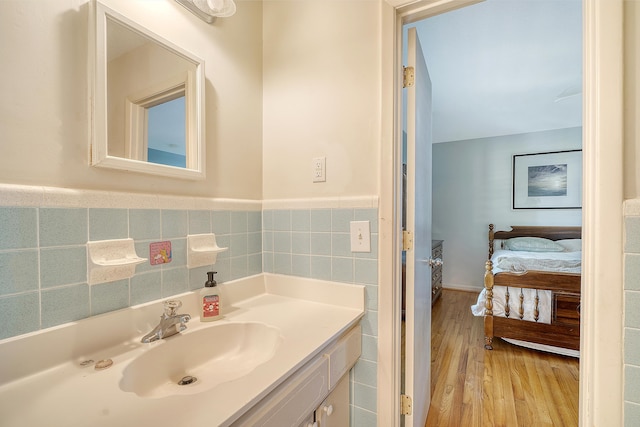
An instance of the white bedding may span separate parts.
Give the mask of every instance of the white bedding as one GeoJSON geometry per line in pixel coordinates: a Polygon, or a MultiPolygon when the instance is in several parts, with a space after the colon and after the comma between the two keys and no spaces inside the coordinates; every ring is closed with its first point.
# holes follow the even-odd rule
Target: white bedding
{"type": "MultiPolygon", "coordinates": [[[[509,300],[510,318],[519,319],[520,293],[524,296],[523,302],[524,314],[522,320],[531,321],[536,321],[534,315],[535,297],[537,293],[539,299],[538,303],[539,315],[537,323],[551,323],[551,291],[518,288],[514,287],[509,287],[495,286],[493,289],[493,316],[505,317],[506,297],[507,289],[510,295],[509,300]]],[[[486,289],[482,289],[476,304],[471,306],[472,313],[476,316],[484,316],[486,297],[486,289]]]]}
{"type": "Polygon", "coordinates": [[[552,346],[524,341],[504,338],[500,338],[503,340],[512,344],[536,350],[548,352],[567,356],[579,358],[580,352],[577,350],[573,350],[560,347],[552,346]]]}
{"type": "MultiPolygon", "coordinates": [[[[581,251],[563,252],[535,252],[500,250],[496,250],[492,257],[495,273],[506,271],[520,273],[530,270],[549,271],[558,271],[576,273],[580,273],[581,257],[581,251]]],[[[509,297],[510,318],[519,318],[520,294],[523,295],[524,320],[535,321],[533,309],[535,305],[535,297],[538,295],[539,323],[551,323],[551,291],[530,289],[523,289],[516,287],[493,286],[493,316],[505,317],[506,293],[509,292],[509,297]]],[[[483,288],[475,305],[471,306],[472,313],[476,316],[484,316],[486,297],[486,290],[483,288]]]]}
{"type": "Polygon", "coordinates": [[[492,260],[494,268],[494,273],[505,271],[516,272],[524,272],[529,270],[550,271],[559,272],[580,273],[582,252],[581,251],[565,252],[534,252],[501,250],[496,250],[492,256],[492,260]]]}

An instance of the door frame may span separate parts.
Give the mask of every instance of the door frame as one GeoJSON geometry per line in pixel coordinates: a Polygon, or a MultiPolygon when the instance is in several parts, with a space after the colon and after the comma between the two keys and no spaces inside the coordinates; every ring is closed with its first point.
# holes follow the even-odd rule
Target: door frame
{"type": "MultiPolygon", "coordinates": [[[[584,245],[583,258],[582,304],[585,319],[581,324],[580,400],[579,415],[581,426],[602,425],[623,425],[622,340],[623,316],[623,176],[622,172],[623,146],[623,0],[582,0],[583,4],[583,236],[584,245]],[[596,282],[616,285],[596,287],[596,282]]],[[[381,126],[379,230],[379,300],[384,302],[379,308],[377,414],[378,426],[400,426],[401,258],[401,234],[400,230],[402,111],[401,99],[402,25],[477,2],[476,0],[380,0],[381,26],[381,126]]]]}

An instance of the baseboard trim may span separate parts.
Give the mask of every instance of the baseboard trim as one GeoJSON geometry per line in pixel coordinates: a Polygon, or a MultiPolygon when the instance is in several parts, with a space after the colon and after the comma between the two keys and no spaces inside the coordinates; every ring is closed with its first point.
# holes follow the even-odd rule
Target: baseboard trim
{"type": "Polygon", "coordinates": [[[448,284],[444,285],[443,286],[443,290],[453,290],[460,291],[473,292],[478,293],[482,291],[483,287],[479,287],[470,285],[448,284]]]}

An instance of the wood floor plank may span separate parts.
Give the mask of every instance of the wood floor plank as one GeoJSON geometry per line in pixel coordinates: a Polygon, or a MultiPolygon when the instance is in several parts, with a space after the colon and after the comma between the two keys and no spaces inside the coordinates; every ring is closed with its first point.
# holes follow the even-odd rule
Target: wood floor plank
{"type": "Polygon", "coordinates": [[[572,427],[578,425],[578,393],[579,361],[573,358],[531,350],[513,345],[498,339],[494,340],[494,350],[488,351],[483,348],[484,334],[482,318],[472,316],[469,308],[478,294],[444,289],[439,302],[432,309],[432,382],[431,386],[432,398],[427,421],[425,427],[474,427],[503,426],[507,427],[550,426],[572,427]]]}

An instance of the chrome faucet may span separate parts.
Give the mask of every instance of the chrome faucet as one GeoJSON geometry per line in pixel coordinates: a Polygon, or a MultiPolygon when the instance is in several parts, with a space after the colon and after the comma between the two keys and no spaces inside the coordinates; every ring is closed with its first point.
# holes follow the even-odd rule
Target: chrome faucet
{"type": "Polygon", "coordinates": [[[150,332],[144,336],[141,340],[142,343],[148,343],[169,337],[178,333],[186,329],[186,323],[190,321],[191,317],[189,314],[176,314],[176,310],[182,306],[181,300],[168,300],[164,302],[164,313],[161,315],[159,324],[150,332]]]}

